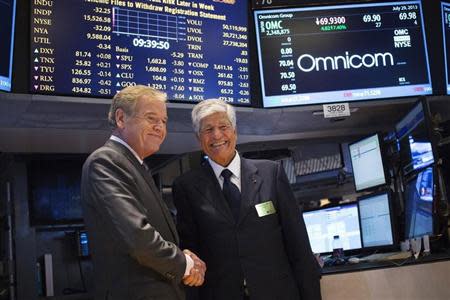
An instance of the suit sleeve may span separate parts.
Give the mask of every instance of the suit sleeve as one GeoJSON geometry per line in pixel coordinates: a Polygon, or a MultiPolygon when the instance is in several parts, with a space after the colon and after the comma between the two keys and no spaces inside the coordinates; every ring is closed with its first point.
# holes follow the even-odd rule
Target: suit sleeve
{"type": "Polygon", "coordinates": [[[279,163],[276,172],[278,204],[278,209],[288,256],[293,267],[302,300],[311,299],[321,299],[320,282],[321,270],[312,252],[307,234],[306,228],[301,211],[298,206],[295,198],[291,189],[286,175],[281,165],[279,163]]]}
{"type": "Polygon", "coordinates": [[[180,282],[183,276],[186,264],[185,254],[173,243],[165,240],[153,226],[147,216],[147,210],[139,200],[143,196],[139,192],[136,182],[126,165],[114,162],[110,159],[98,158],[89,162],[84,170],[82,183],[87,187],[85,205],[95,212],[94,216],[101,220],[93,220],[101,230],[107,231],[114,241],[119,250],[128,254],[140,264],[156,271],[168,279],[180,282]]]}
{"type": "MultiPolygon", "coordinates": [[[[184,185],[179,178],[174,183],[172,187],[172,191],[174,204],[177,210],[176,218],[177,222],[177,228],[180,238],[180,242],[182,249],[189,249],[197,255],[199,255],[199,244],[197,232],[197,226],[194,221],[194,216],[190,202],[189,194],[186,190],[184,185]]],[[[200,299],[199,294],[199,287],[185,287],[186,299],[195,300],[200,299]]]]}
{"type": "Polygon", "coordinates": [[[189,199],[188,194],[183,184],[180,180],[176,180],[174,184],[172,189],[173,193],[173,197],[174,203],[177,209],[177,227],[180,237],[181,245],[183,249],[189,249],[198,255],[198,244],[199,246],[197,231],[197,227],[194,220],[194,214],[193,214],[189,199]]]}

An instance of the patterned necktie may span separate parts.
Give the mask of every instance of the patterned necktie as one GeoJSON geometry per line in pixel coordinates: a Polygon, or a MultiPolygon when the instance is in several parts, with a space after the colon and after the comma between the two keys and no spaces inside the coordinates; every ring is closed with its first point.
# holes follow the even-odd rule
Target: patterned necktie
{"type": "Polygon", "coordinates": [[[232,212],[235,221],[237,221],[239,217],[240,204],[241,196],[240,192],[237,186],[231,182],[230,177],[231,179],[232,173],[229,169],[224,169],[221,174],[221,175],[224,179],[223,188],[223,192],[226,199],[232,212]]]}

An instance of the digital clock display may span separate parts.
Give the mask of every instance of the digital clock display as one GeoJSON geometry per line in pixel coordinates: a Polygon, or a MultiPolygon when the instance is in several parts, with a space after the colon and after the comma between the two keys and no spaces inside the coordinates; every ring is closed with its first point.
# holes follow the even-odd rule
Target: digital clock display
{"type": "Polygon", "coordinates": [[[227,0],[219,1],[154,0],[138,1],[108,0],[76,0],[66,1],[32,0],[31,15],[31,72],[30,89],[32,93],[103,97],[112,97],[116,92],[129,85],[145,84],[166,92],[170,101],[196,102],[210,98],[220,98],[232,104],[250,105],[248,34],[248,3],[244,1],[227,0]]]}

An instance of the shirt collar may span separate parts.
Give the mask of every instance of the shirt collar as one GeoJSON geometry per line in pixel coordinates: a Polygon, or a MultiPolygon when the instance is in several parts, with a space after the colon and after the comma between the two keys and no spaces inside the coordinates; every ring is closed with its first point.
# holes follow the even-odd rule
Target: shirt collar
{"type": "Polygon", "coordinates": [[[119,143],[123,145],[130,150],[133,155],[134,155],[141,165],[143,165],[144,161],[140,158],[136,151],[124,141],[120,138],[114,135],[111,135],[110,139],[119,143]]]}
{"type": "Polygon", "coordinates": [[[218,164],[212,160],[213,159],[208,158],[209,163],[211,166],[213,170],[216,177],[216,178],[220,178],[221,174],[221,173],[225,168],[230,170],[236,178],[237,177],[240,181],[240,177],[241,171],[240,173],[241,164],[241,160],[238,152],[236,150],[236,154],[233,159],[228,166],[225,167],[218,164]]]}

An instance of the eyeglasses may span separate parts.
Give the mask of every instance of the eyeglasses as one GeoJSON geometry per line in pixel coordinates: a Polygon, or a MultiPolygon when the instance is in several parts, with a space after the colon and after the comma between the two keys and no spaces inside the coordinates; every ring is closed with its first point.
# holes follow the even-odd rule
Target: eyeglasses
{"type": "Polygon", "coordinates": [[[224,133],[230,131],[232,128],[233,127],[229,124],[224,124],[214,127],[215,126],[210,126],[203,128],[200,130],[200,134],[206,135],[210,135],[214,133],[217,128],[221,133],[224,133]]]}

